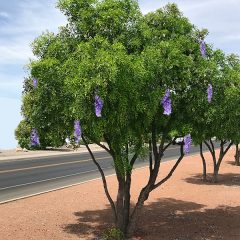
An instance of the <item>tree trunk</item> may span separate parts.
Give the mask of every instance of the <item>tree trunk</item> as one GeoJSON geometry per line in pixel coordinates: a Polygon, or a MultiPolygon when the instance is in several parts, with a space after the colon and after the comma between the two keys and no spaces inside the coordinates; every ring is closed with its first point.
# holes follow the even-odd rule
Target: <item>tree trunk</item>
{"type": "Polygon", "coordinates": [[[240,166],[240,159],[239,148],[239,144],[236,144],[236,148],[235,159],[235,165],[240,166]]]}
{"type": "Polygon", "coordinates": [[[148,198],[150,191],[148,188],[144,188],[141,192],[136,205],[130,219],[129,218],[129,223],[127,229],[126,235],[126,239],[131,239],[132,235],[133,236],[136,226],[137,221],[143,207],[144,203],[148,198]]]}
{"type": "Polygon", "coordinates": [[[207,179],[207,175],[206,170],[207,172],[206,167],[206,162],[205,158],[203,154],[203,145],[201,141],[200,148],[200,153],[202,161],[203,169],[203,173],[202,177],[203,181],[206,181],[207,179]]]}
{"type": "Polygon", "coordinates": [[[137,220],[142,208],[143,204],[141,206],[139,205],[135,212],[135,215],[134,216],[130,218],[129,223],[127,227],[126,236],[125,234],[126,239],[131,239],[133,235],[136,228],[136,226],[137,220]]]}
{"type": "Polygon", "coordinates": [[[130,212],[130,201],[131,197],[130,193],[131,185],[131,173],[128,173],[126,177],[125,189],[124,194],[124,227],[123,231],[125,236],[127,234],[127,230],[129,222],[130,212]]]}
{"type": "Polygon", "coordinates": [[[217,183],[218,181],[219,166],[220,167],[218,164],[214,164],[213,180],[214,183],[217,183]]]}
{"type": "Polygon", "coordinates": [[[131,172],[126,174],[126,180],[125,177],[118,177],[118,182],[119,186],[118,187],[118,191],[116,203],[116,207],[117,217],[115,225],[116,225],[116,228],[120,230],[124,236],[124,240],[127,234],[127,231],[129,223],[130,213],[130,201],[131,197],[130,193],[131,183],[131,172]]]}
{"type": "Polygon", "coordinates": [[[123,179],[121,179],[117,182],[119,183],[118,190],[117,198],[116,203],[116,208],[117,216],[116,223],[116,227],[124,233],[124,184],[123,179]]]}

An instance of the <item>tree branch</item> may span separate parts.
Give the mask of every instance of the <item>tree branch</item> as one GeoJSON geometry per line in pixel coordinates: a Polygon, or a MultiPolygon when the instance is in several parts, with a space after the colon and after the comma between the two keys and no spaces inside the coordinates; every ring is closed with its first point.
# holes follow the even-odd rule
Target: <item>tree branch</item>
{"type": "Polygon", "coordinates": [[[152,190],[156,189],[158,187],[167,181],[172,175],[175,171],[177,167],[180,163],[184,156],[183,147],[183,143],[180,148],[180,154],[181,154],[177,161],[167,176],[159,182],[153,186],[152,190]]]}
{"type": "Polygon", "coordinates": [[[216,157],[215,153],[214,146],[211,140],[210,139],[211,147],[205,139],[204,141],[205,145],[207,146],[212,156],[212,158],[215,166],[217,163],[216,157]],[[212,145],[213,148],[211,148],[212,145]]]}
{"type": "Polygon", "coordinates": [[[224,145],[225,144],[228,142],[225,140],[222,141],[224,145]]]}
{"type": "Polygon", "coordinates": [[[152,124],[152,147],[154,155],[155,160],[158,159],[158,154],[159,156],[158,152],[157,147],[156,130],[156,126],[154,121],[152,124]]]}
{"type": "MultiPolygon", "coordinates": [[[[105,146],[106,145],[99,143],[101,142],[97,143],[99,142],[95,142],[96,144],[105,150],[111,155],[112,155],[112,153],[110,149],[105,146]]],[[[91,139],[90,138],[90,140],[91,140],[91,139]]]]}
{"type": "Polygon", "coordinates": [[[88,139],[96,144],[100,147],[107,151],[111,156],[112,154],[112,153],[110,149],[103,144],[101,144],[101,143],[96,141],[96,140],[93,139],[88,137],[88,139]]]}
{"type": "Polygon", "coordinates": [[[210,138],[209,142],[210,141],[212,148],[213,152],[215,152],[215,148],[212,140],[210,138]]]}
{"type": "Polygon", "coordinates": [[[224,157],[225,155],[233,144],[233,140],[232,142],[231,140],[227,148],[224,150],[223,155],[224,157]]]}
{"type": "Polygon", "coordinates": [[[219,158],[217,164],[218,167],[220,167],[222,161],[225,155],[228,151],[232,145],[233,144],[232,140],[224,151],[224,142],[226,141],[221,141],[221,145],[219,158]]]}
{"type": "Polygon", "coordinates": [[[168,143],[163,149],[164,152],[177,138],[178,137],[176,137],[168,143]]]}
{"type": "Polygon", "coordinates": [[[153,169],[153,165],[152,152],[152,143],[150,139],[149,142],[149,169],[150,173],[151,173],[153,169]]]}
{"type": "Polygon", "coordinates": [[[206,162],[203,152],[203,144],[201,141],[200,148],[200,155],[202,159],[203,169],[203,179],[205,182],[206,178],[207,172],[206,166],[206,162]]]}
{"type": "Polygon", "coordinates": [[[223,158],[224,154],[224,144],[225,144],[223,140],[221,140],[220,143],[220,152],[219,159],[223,158]]]}
{"type": "Polygon", "coordinates": [[[107,184],[106,178],[102,169],[100,165],[96,160],[91,150],[88,145],[86,140],[84,136],[82,134],[82,138],[85,145],[89,153],[90,154],[93,161],[97,167],[101,175],[104,188],[104,190],[109,202],[114,213],[115,219],[117,219],[117,215],[115,205],[110,195],[107,184]]]}
{"type": "Polygon", "coordinates": [[[130,165],[132,168],[138,156],[138,153],[135,153],[130,162],[130,165]]]}
{"type": "Polygon", "coordinates": [[[211,147],[205,139],[204,142],[207,147],[212,155],[213,155],[213,151],[211,147]]]}
{"type": "Polygon", "coordinates": [[[159,146],[159,154],[160,158],[162,158],[164,150],[164,146],[165,138],[164,132],[161,139],[161,142],[159,146]],[[161,153],[161,157],[160,155],[161,153]]]}
{"type": "Polygon", "coordinates": [[[139,144],[138,142],[137,147],[135,151],[136,152],[130,161],[130,165],[132,168],[134,164],[137,159],[138,155],[139,155],[138,151],[140,150],[141,146],[140,142],[139,144]]]}

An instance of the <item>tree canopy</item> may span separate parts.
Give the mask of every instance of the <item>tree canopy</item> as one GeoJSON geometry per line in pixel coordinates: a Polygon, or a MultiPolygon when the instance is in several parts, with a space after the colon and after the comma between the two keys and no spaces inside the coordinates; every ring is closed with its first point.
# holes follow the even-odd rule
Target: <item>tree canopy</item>
{"type": "Polygon", "coordinates": [[[90,153],[102,176],[105,192],[113,211],[116,225],[126,236],[131,236],[141,208],[151,192],[170,178],[191,144],[191,133],[197,143],[215,136],[219,139],[239,141],[235,126],[239,125],[239,58],[233,55],[226,57],[221,50],[214,50],[204,41],[207,31],[197,29],[179,10],[175,4],[168,4],[163,8],[145,15],[141,13],[136,0],[59,0],[58,7],[67,16],[68,22],[66,26],[60,28],[57,34],[45,32],[32,43],[33,52],[37,59],[29,63],[29,77],[25,79],[22,111],[24,118],[16,133],[20,143],[22,125],[36,130],[39,136],[41,146],[61,146],[66,136],[73,135],[74,127],[82,137],[90,153]],[[142,150],[146,147],[147,142],[149,149],[149,181],[141,191],[135,207],[130,212],[130,201],[131,175],[135,162],[142,150]],[[119,185],[117,200],[114,202],[109,194],[104,174],[86,142],[94,142],[110,153],[112,157],[119,185]],[[180,157],[167,176],[158,182],[157,179],[164,152],[173,143],[172,138],[178,135],[186,136],[185,141],[180,147],[180,157]],[[213,90],[213,99],[207,92],[213,90]]]}

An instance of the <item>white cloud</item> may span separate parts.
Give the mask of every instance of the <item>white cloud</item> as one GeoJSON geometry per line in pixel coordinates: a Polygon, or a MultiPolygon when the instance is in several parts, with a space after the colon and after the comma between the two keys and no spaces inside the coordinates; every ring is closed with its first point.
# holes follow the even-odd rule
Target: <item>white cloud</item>
{"type": "Polygon", "coordinates": [[[14,62],[15,64],[17,63],[21,64],[29,59],[29,57],[32,57],[32,53],[30,47],[25,44],[24,45],[25,41],[21,41],[17,42],[9,42],[11,43],[6,42],[0,45],[0,64],[10,64],[14,62]],[[22,42],[22,46],[21,44],[22,42]]]}
{"type": "Polygon", "coordinates": [[[10,18],[10,15],[6,12],[0,12],[0,17],[8,19],[10,18]]]}
{"type": "Polygon", "coordinates": [[[16,142],[14,138],[14,131],[21,119],[20,111],[21,107],[21,101],[22,83],[25,75],[23,67],[29,62],[29,58],[33,57],[30,46],[31,42],[44,31],[47,30],[56,32],[59,26],[64,25],[66,21],[65,17],[61,14],[59,10],[55,9],[55,0],[42,1],[40,0],[12,0],[10,1],[0,1],[0,83],[0,104],[2,107],[2,112],[0,120],[0,131],[1,135],[0,140],[0,148],[12,148],[16,146],[16,142]]]}
{"type": "MultiPolygon", "coordinates": [[[[18,8],[18,14],[13,20],[1,25],[0,28],[0,35],[2,36],[0,39],[0,63],[7,63],[11,62],[26,64],[28,60],[32,55],[31,51],[30,44],[34,39],[44,31],[48,29],[48,30],[56,32],[59,26],[64,25],[66,21],[65,17],[58,10],[54,8],[54,2],[49,0],[48,5],[41,1],[19,1],[19,5],[15,6],[18,8]]],[[[2,14],[10,16],[10,13],[3,12],[2,14]]]]}

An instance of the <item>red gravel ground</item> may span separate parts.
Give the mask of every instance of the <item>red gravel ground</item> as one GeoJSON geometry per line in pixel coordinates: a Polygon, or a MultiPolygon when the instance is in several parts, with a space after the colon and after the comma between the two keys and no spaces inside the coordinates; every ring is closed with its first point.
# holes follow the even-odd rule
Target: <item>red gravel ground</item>
{"type": "MultiPolygon", "coordinates": [[[[214,184],[210,182],[204,184],[201,180],[201,161],[199,156],[186,157],[176,171],[172,178],[161,187],[153,192],[147,201],[138,224],[135,239],[154,240],[214,240],[240,240],[240,167],[232,165],[234,152],[232,149],[224,161],[220,170],[219,184],[214,184]]],[[[103,190],[101,181],[97,180],[62,190],[61,190],[2,205],[0,205],[0,240],[61,240],[84,239],[97,239],[105,229],[112,225],[112,216],[105,196],[103,190]]],[[[134,171],[132,193],[133,202],[135,202],[140,189],[146,182],[148,174],[148,167],[134,171]]],[[[112,194],[115,198],[116,192],[116,181],[114,176],[108,178],[109,187],[112,194]]],[[[161,176],[164,177],[175,162],[163,163],[161,169],[161,176]]],[[[208,172],[212,173],[212,165],[210,161],[208,163],[208,172]]],[[[210,154],[206,154],[207,159],[210,154]]]]}

